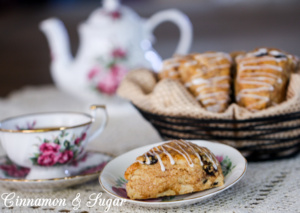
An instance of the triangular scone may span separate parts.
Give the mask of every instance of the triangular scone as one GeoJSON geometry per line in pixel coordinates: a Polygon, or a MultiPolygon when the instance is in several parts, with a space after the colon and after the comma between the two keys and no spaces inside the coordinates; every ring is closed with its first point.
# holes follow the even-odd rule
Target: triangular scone
{"type": "Polygon", "coordinates": [[[287,84],[291,73],[296,72],[296,68],[298,64],[298,59],[295,57],[277,49],[269,48],[260,48],[251,52],[237,56],[235,60],[237,65],[235,81],[235,92],[236,102],[240,105],[252,111],[262,110],[270,106],[276,105],[285,100],[287,84]]]}
{"type": "Polygon", "coordinates": [[[130,199],[146,199],[185,194],[208,189],[215,187],[221,186],[225,183],[220,164],[214,155],[207,148],[199,146],[193,143],[182,140],[174,140],[153,148],[144,154],[138,157],[136,161],[127,169],[124,176],[128,181],[126,186],[127,194],[130,199]]]}
{"type": "Polygon", "coordinates": [[[231,72],[232,60],[230,55],[226,53],[220,52],[208,52],[204,53],[199,53],[191,54],[182,60],[179,70],[180,75],[182,81],[189,90],[196,98],[206,110],[213,112],[221,112],[225,111],[230,101],[231,83],[231,72]]]}

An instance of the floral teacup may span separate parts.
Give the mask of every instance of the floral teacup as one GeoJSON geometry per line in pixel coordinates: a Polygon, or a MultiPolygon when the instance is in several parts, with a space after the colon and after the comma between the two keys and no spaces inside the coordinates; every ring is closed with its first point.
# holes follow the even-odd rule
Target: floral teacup
{"type": "Polygon", "coordinates": [[[105,106],[92,105],[91,108],[93,115],[75,112],[54,112],[29,114],[3,120],[0,124],[0,138],[4,149],[11,160],[15,163],[21,166],[31,168],[29,173],[26,178],[29,179],[43,179],[56,178],[68,176],[66,165],[82,156],[84,149],[88,142],[96,138],[102,132],[106,125],[107,121],[107,114],[105,106]],[[102,111],[102,117],[98,127],[91,133],[91,127],[96,120],[96,110],[102,111]]]}

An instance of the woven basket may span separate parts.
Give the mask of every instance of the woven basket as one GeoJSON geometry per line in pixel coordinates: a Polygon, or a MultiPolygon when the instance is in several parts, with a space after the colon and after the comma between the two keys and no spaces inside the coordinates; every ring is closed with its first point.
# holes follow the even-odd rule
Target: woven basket
{"type": "Polygon", "coordinates": [[[267,160],[287,157],[295,154],[300,151],[300,74],[292,74],[287,93],[287,100],[279,105],[253,113],[233,103],[228,108],[224,113],[213,113],[206,111],[184,87],[181,83],[173,80],[167,79],[157,82],[155,75],[149,71],[143,70],[137,70],[131,72],[123,81],[118,90],[119,95],[131,101],[145,119],[149,121],[164,139],[203,139],[223,143],[236,148],[249,160],[267,160]]]}

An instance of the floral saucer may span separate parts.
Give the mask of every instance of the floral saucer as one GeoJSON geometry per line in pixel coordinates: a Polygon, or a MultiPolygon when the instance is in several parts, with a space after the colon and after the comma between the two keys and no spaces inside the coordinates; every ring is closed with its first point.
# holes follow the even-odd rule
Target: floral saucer
{"type": "Polygon", "coordinates": [[[66,168],[70,175],[62,178],[46,179],[35,179],[33,180],[25,179],[30,170],[29,168],[21,167],[18,166],[9,160],[7,156],[0,156],[0,187],[5,187],[5,188],[21,190],[37,191],[52,190],[56,190],[72,186],[86,182],[97,178],[104,167],[113,157],[109,154],[100,153],[100,152],[87,151],[80,160],[74,161],[66,168]]]}
{"type": "Polygon", "coordinates": [[[146,146],[135,149],[124,154],[114,159],[108,163],[101,173],[99,179],[100,184],[105,191],[114,197],[126,199],[127,203],[130,203],[142,206],[151,207],[175,207],[192,204],[203,200],[219,193],[231,187],[239,181],[245,174],[247,166],[247,162],[240,152],[229,146],[223,144],[199,140],[190,141],[200,146],[206,147],[214,153],[219,161],[220,161],[225,179],[225,183],[223,186],[199,192],[184,195],[164,197],[156,199],[140,200],[130,200],[127,196],[125,185],[127,181],[123,178],[126,170],[135,160],[140,155],[146,152],[153,147],[162,144],[164,142],[146,146]]]}

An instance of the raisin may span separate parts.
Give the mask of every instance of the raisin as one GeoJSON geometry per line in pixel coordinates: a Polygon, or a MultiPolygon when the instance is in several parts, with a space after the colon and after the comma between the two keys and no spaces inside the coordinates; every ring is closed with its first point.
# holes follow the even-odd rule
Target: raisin
{"type": "Polygon", "coordinates": [[[260,57],[268,55],[268,53],[267,52],[263,52],[255,55],[256,57],[260,57]]]}
{"type": "Polygon", "coordinates": [[[212,166],[210,165],[212,164],[207,164],[203,166],[203,168],[208,175],[214,175],[214,170],[212,166]]]}
{"type": "Polygon", "coordinates": [[[276,55],[273,57],[278,58],[286,58],[286,55],[282,54],[278,54],[280,55],[276,55]]]}
{"type": "Polygon", "coordinates": [[[201,159],[201,161],[202,161],[204,165],[202,167],[204,171],[205,171],[207,175],[214,176],[215,176],[215,173],[216,171],[213,166],[212,162],[210,162],[206,155],[200,155],[201,159]]]}
{"type": "Polygon", "coordinates": [[[218,183],[219,182],[214,182],[213,185],[217,185],[218,183]]]}
{"type": "Polygon", "coordinates": [[[208,180],[206,178],[203,182],[204,185],[208,180]]]}
{"type": "MultiPolygon", "coordinates": [[[[158,160],[156,160],[158,159],[154,157],[156,156],[151,155],[147,155],[147,157],[148,157],[150,161],[150,165],[156,164],[158,160]]],[[[143,162],[145,163],[148,161],[146,160],[143,162]]]]}

